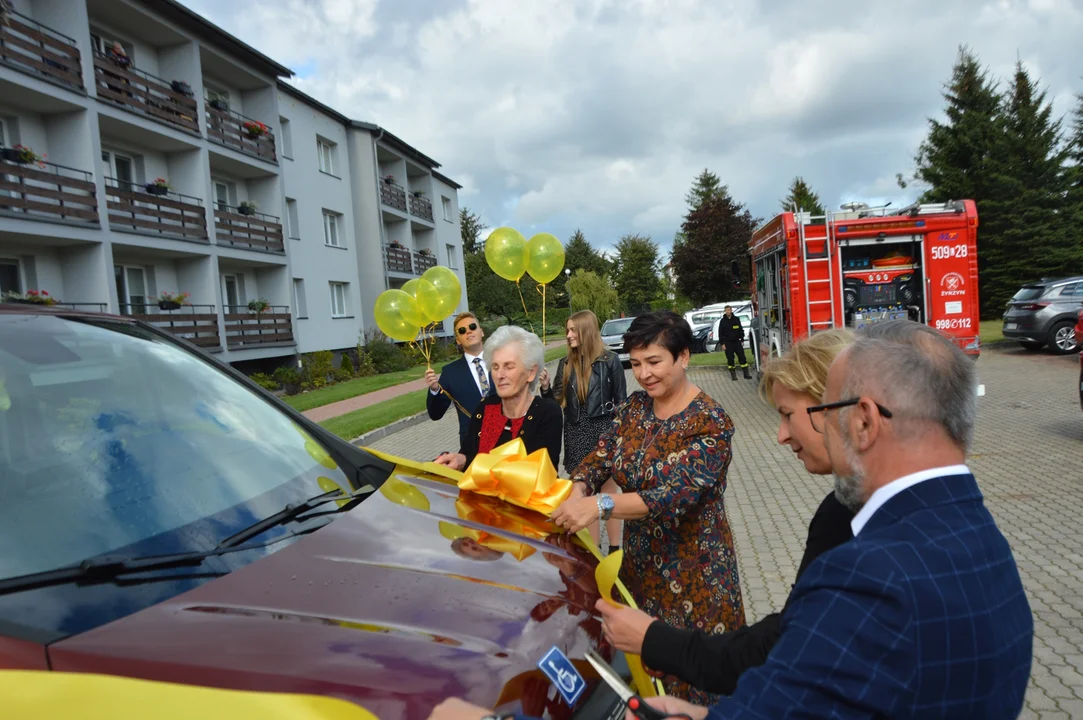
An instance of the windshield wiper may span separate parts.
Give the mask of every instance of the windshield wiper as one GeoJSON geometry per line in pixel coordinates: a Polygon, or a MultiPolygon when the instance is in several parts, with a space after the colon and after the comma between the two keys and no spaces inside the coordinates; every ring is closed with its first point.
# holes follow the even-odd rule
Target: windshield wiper
{"type": "Polygon", "coordinates": [[[338,512],[351,508],[353,504],[361,499],[360,494],[374,491],[371,486],[365,486],[356,493],[347,493],[339,489],[334,490],[313,497],[298,503],[287,504],[283,509],[243,529],[218,543],[217,549],[227,549],[240,545],[250,539],[274,527],[282,525],[295,520],[299,520],[301,515],[328,503],[347,501],[344,505],[333,512],[338,512]]]}

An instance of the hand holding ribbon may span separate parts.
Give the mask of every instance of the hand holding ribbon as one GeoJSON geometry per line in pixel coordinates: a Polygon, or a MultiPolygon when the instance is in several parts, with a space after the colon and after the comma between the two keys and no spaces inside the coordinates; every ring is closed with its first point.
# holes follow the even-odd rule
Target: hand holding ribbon
{"type": "Polygon", "coordinates": [[[527,455],[525,445],[520,438],[516,438],[485,453],[478,454],[464,473],[458,484],[459,489],[499,498],[508,502],[549,516],[572,492],[572,483],[568,480],[559,478],[545,447],[527,455]]]}

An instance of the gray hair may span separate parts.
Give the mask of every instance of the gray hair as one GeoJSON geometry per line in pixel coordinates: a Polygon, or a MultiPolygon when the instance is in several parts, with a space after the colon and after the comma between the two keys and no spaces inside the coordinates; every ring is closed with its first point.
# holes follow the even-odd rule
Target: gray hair
{"type": "Polygon", "coordinates": [[[532,366],[536,368],[536,374],[534,380],[528,384],[528,390],[531,395],[537,394],[540,383],[540,375],[545,366],[544,347],[540,339],[534,334],[516,326],[503,326],[498,328],[486,342],[484,353],[486,363],[491,373],[493,354],[508,345],[514,343],[519,346],[520,358],[528,371],[532,366]]]}
{"type": "Polygon", "coordinates": [[[849,350],[842,399],[860,396],[873,396],[894,414],[893,422],[900,437],[913,437],[921,434],[930,422],[940,425],[957,446],[967,452],[972,441],[976,412],[976,373],[973,361],[947,337],[929,326],[907,320],[892,320],[868,326],[857,333],[857,338],[849,350]]]}

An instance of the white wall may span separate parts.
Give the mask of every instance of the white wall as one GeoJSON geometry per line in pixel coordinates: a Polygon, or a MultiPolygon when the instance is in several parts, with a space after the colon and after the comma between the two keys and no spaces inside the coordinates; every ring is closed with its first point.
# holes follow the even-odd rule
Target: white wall
{"type": "MultiPolygon", "coordinates": [[[[438,263],[447,265],[446,246],[451,244],[455,249],[457,260],[455,269],[462,287],[462,297],[458,311],[468,310],[469,306],[467,292],[464,261],[459,222],[459,207],[456,189],[433,177],[433,193],[432,197],[434,220],[436,227],[436,236],[438,263]],[[441,197],[447,197],[451,200],[450,220],[444,220],[441,197]]],[[[450,322],[445,322],[447,332],[451,331],[450,322]]]]}

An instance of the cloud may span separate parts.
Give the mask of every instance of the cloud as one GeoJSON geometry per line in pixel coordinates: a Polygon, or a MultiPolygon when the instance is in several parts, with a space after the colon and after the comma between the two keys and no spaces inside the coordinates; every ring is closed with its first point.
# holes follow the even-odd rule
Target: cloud
{"type": "Polygon", "coordinates": [[[893,184],[896,172],[908,175],[929,119],[943,112],[942,90],[960,44],[969,44],[992,73],[1006,82],[1018,57],[1041,80],[1058,116],[1070,112],[1083,85],[1083,8],[1072,0],[915,0],[909,3],[746,1],[638,0],[420,0],[408,3],[371,0],[268,0],[253,6],[206,0],[184,0],[189,6],[280,62],[306,71],[296,84],[321,101],[353,117],[378,123],[443,163],[442,171],[466,186],[459,200],[493,224],[510,224],[526,232],[549,231],[564,239],[580,227],[595,246],[610,246],[624,233],[650,234],[666,248],[685,213],[684,196],[697,172],[709,167],[757,217],[773,214],[793,175],[801,174],[831,207],[851,199],[910,201],[914,194],[893,184]]]}

